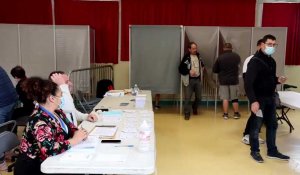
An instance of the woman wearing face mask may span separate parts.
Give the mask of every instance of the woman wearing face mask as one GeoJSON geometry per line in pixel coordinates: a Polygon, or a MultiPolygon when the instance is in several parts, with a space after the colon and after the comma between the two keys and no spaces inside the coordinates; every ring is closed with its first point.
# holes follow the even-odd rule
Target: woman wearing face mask
{"type": "Polygon", "coordinates": [[[24,175],[35,174],[33,175],[41,174],[40,165],[47,157],[59,154],[69,149],[73,146],[79,143],[87,137],[87,132],[84,130],[77,129],[66,117],[62,110],[58,109],[58,108],[61,103],[61,99],[62,93],[56,84],[48,80],[44,80],[37,77],[26,79],[22,86],[29,98],[37,102],[36,108],[29,120],[21,140],[20,149],[20,155],[16,163],[14,171],[14,175],[24,175]]]}

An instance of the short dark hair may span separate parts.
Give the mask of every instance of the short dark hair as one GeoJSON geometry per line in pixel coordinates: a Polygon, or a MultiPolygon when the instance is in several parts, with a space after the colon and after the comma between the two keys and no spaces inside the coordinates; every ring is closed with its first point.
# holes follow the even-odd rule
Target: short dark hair
{"type": "Polygon", "coordinates": [[[54,71],[50,73],[48,79],[51,80],[51,76],[54,74],[65,74],[65,72],[61,71],[54,71]]]}
{"type": "Polygon", "coordinates": [[[260,46],[262,42],[263,43],[264,43],[263,39],[259,39],[257,42],[257,46],[260,46]]]}
{"type": "Polygon", "coordinates": [[[191,49],[191,47],[193,44],[197,46],[198,45],[194,42],[190,42],[188,45],[188,49],[191,49]]]}
{"type": "Polygon", "coordinates": [[[225,48],[223,49],[227,49],[232,50],[232,48],[233,48],[231,43],[225,43],[223,47],[225,48]]]}
{"type": "Polygon", "coordinates": [[[13,77],[16,78],[20,78],[21,79],[26,78],[26,74],[24,68],[20,66],[16,66],[10,70],[12,71],[10,72],[13,77]]]}
{"type": "Polygon", "coordinates": [[[264,43],[269,39],[274,40],[276,40],[276,37],[270,34],[266,35],[262,38],[262,39],[264,43]]]}
{"type": "Polygon", "coordinates": [[[45,80],[39,77],[32,77],[27,79],[21,84],[22,88],[25,92],[27,94],[27,98],[38,102],[39,103],[46,103],[47,98],[50,94],[51,95],[55,96],[59,88],[58,88],[57,84],[49,80],[45,80]]]}

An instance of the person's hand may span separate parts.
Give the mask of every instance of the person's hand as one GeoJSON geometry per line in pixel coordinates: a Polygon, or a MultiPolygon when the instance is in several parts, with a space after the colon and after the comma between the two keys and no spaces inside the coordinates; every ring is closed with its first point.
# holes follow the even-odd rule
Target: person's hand
{"type": "Polygon", "coordinates": [[[251,110],[255,115],[257,113],[260,108],[260,106],[258,102],[253,102],[251,105],[251,110]]]}
{"type": "Polygon", "coordinates": [[[89,114],[87,118],[88,121],[92,122],[96,122],[98,119],[98,115],[92,112],[92,113],[89,114]]]}
{"type": "Polygon", "coordinates": [[[191,69],[190,72],[190,76],[192,77],[196,75],[196,71],[193,69],[191,69]]]}
{"type": "Polygon", "coordinates": [[[54,73],[56,74],[54,74],[50,77],[52,81],[58,85],[59,86],[63,84],[66,84],[65,79],[64,79],[62,74],[54,73]]]}
{"type": "Polygon", "coordinates": [[[282,84],[286,82],[287,78],[283,76],[279,76],[281,77],[278,77],[278,82],[282,84]]]}
{"type": "Polygon", "coordinates": [[[79,129],[76,131],[75,132],[72,138],[72,139],[69,140],[71,144],[71,145],[75,145],[86,139],[88,135],[88,133],[85,129],[81,128],[82,129],[79,129]]]}

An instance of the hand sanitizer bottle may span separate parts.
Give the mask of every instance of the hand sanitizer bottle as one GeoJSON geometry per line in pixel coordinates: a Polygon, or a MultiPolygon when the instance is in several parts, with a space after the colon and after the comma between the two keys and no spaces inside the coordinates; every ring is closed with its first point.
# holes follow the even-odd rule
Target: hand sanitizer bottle
{"type": "Polygon", "coordinates": [[[143,152],[149,151],[150,149],[151,133],[151,128],[147,122],[148,121],[144,120],[143,121],[139,129],[139,136],[138,134],[139,142],[138,149],[143,152]]]}

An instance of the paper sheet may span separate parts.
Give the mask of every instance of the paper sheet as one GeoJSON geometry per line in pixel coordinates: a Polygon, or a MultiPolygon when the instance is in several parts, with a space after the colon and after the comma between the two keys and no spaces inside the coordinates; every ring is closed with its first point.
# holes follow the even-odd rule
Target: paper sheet
{"type": "Polygon", "coordinates": [[[71,151],[80,151],[87,150],[92,151],[96,149],[98,142],[99,144],[99,139],[97,137],[89,136],[88,138],[77,145],[73,146],[70,150],[71,151]]]}
{"type": "Polygon", "coordinates": [[[91,160],[93,157],[94,153],[78,152],[67,152],[63,153],[60,159],[60,161],[64,162],[68,161],[77,162],[85,162],[91,160]]]}

